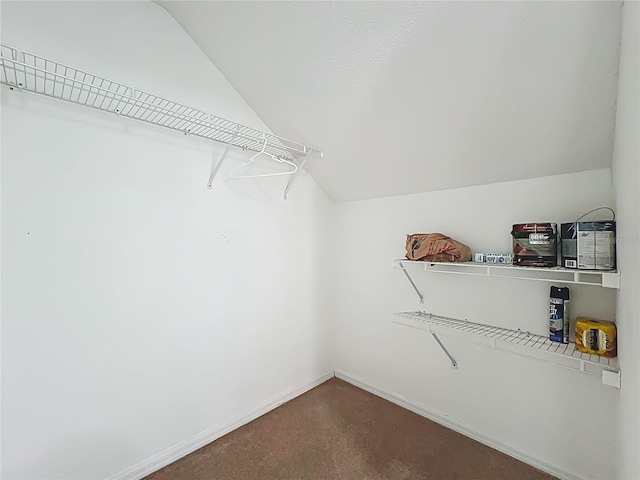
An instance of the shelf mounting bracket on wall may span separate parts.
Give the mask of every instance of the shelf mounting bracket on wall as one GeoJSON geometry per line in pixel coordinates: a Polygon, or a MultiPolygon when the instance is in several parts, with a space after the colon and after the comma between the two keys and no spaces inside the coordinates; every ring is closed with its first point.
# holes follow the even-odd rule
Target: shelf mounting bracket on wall
{"type": "Polygon", "coordinates": [[[398,260],[397,262],[400,267],[408,280],[417,294],[419,298],[421,304],[424,304],[424,297],[411,277],[408,272],[406,268],[404,268],[402,261],[398,260]]]}
{"type": "Polygon", "coordinates": [[[438,337],[436,333],[431,332],[432,335],[440,347],[444,352],[447,356],[451,362],[453,368],[457,368],[457,363],[455,359],[452,356],[438,337]]]}
{"type": "Polygon", "coordinates": [[[207,189],[212,189],[212,185],[213,181],[219,170],[230,149],[237,137],[238,128],[236,128],[236,132],[229,141],[226,146],[225,149],[216,165],[212,159],[212,161],[210,174],[207,185],[207,189]]]}
{"type": "Polygon", "coordinates": [[[306,161],[306,157],[303,157],[299,162],[297,171],[293,174],[291,175],[287,184],[284,191],[283,198],[285,200],[287,200],[288,193],[293,184],[300,172],[304,165],[306,161]]]}

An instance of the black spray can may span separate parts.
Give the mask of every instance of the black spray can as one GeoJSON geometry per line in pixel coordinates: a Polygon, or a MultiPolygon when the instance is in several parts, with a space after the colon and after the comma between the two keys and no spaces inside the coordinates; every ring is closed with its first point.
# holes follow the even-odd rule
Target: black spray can
{"type": "Polygon", "coordinates": [[[559,287],[551,286],[550,293],[549,326],[550,333],[549,338],[552,342],[569,343],[569,314],[568,307],[570,295],[568,287],[559,287]]]}

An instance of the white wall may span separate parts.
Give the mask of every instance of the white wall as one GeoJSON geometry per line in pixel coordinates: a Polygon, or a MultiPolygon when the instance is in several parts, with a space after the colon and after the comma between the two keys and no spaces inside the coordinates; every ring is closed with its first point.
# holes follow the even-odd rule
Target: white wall
{"type": "MultiPolygon", "coordinates": [[[[299,178],[286,203],[281,199],[285,178],[224,185],[230,169],[249,155],[235,150],[210,191],[205,188],[212,156],[219,156],[223,146],[25,93],[11,92],[2,87],[2,477],[9,479],[103,479],[212,427],[259,407],[266,401],[332,371],[330,326],[325,315],[326,274],[325,247],[328,243],[331,205],[309,176],[299,178]]],[[[2,2],[2,41],[258,128],[267,128],[163,8],[148,2],[2,2]]]]}
{"type": "MultiPolygon", "coordinates": [[[[506,445],[550,470],[584,479],[600,479],[612,477],[618,390],[602,385],[599,378],[445,338],[445,343],[460,365],[454,369],[429,334],[392,323],[394,311],[419,310],[496,325],[547,334],[549,283],[429,273],[413,274],[426,297],[422,306],[401,271],[391,269],[391,259],[403,257],[405,233],[441,231],[469,245],[474,251],[509,252],[511,248],[510,230],[513,223],[540,221],[568,222],[594,207],[613,204],[614,196],[609,169],[581,173],[337,205],[336,306],[336,370],[413,402],[467,430],[506,445]]],[[[592,286],[571,286],[573,316],[588,313],[603,318],[615,318],[615,291],[592,286]]]]}
{"type": "Polygon", "coordinates": [[[636,2],[624,2],[623,23],[613,170],[615,183],[618,218],[618,260],[621,272],[621,287],[618,298],[619,359],[622,375],[622,387],[620,393],[617,445],[618,479],[640,479],[640,416],[638,410],[640,403],[640,356],[637,351],[640,340],[639,314],[640,310],[640,280],[640,198],[638,190],[640,183],[640,140],[638,136],[640,129],[640,105],[639,44],[640,5],[636,2]]]}

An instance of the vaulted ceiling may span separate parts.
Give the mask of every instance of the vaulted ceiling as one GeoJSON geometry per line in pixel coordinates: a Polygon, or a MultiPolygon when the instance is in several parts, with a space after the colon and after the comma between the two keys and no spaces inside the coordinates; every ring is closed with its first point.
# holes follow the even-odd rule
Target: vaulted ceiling
{"type": "Polygon", "coordinates": [[[333,200],[342,201],[397,195],[604,168],[611,166],[616,99],[621,15],[621,2],[226,2],[158,1],[166,8],[275,134],[323,149],[324,158],[307,162],[307,170],[333,200]]]}

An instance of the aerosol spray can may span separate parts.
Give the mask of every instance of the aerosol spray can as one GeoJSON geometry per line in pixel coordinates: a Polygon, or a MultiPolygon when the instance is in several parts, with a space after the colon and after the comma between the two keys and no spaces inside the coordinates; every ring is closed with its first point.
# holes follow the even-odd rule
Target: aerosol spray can
{"type": "Polygon", "coordinates": [[[549,327],[550,331],[549,339],[554,342],[569,343],[569,311],[568,307],[570,295],[568,287],[559,287],[551,286],[550,293],[549,327]]]}

